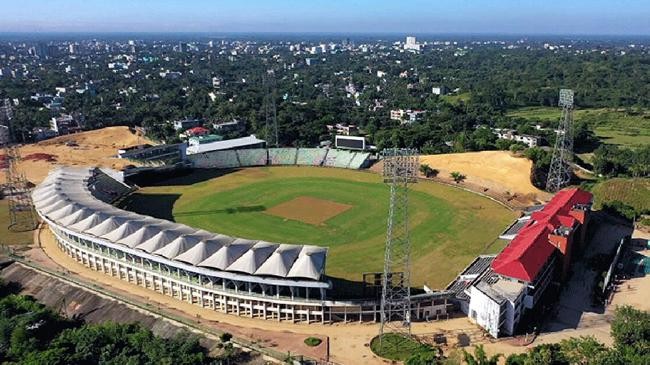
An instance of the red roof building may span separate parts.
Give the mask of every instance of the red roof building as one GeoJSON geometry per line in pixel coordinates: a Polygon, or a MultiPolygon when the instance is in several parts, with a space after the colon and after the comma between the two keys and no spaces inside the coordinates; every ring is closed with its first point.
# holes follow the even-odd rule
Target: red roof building
{"type": "Polygon", "coordinates": [[[211,132],[207,129],[199,126],[200,127],[195,127],[187,130],[185,133],[186,135],[190,137],[195,136],[200,136],[209,134],[211,132]]]}
{"type": "Polygon", "coordinates": [[[558,249],[563,256],[563,276],[567,272],[574,241],[583,242],[585,229],[579,229],[580,235],[576,241],[574,237],[580,226],[587,225],[588,213],[592,198],[592,194],[576,188],[559,191],[542,210],[532,213],[531,218],[510,243],[495,259],[492,264],[493,271],[498,274],[525,282],[533,282],[549,260],[554,251],[558,249]]]}

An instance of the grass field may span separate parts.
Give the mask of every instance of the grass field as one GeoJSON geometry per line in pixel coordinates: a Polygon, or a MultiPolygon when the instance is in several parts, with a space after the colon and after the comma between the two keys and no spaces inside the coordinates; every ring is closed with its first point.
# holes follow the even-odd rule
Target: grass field
{"type": "Polygon", "coordinates": [[[424,345],[411,338],[395,333],[388,333],[380,337],[378,336],[372,339],[370,343],[371,350],[377,355],[386,359],[398,361],[405,361],[418,352],[424,352],[435,351],[434,349],[426,345],[424,345]]]}
{"type": "MultiPolygon", "coordinates": [[[[574,111],[574,119],[577,121],[583,121],[589,123],[592,127],[596,135],[605,143],[619,145],[629,147],[635,147],[641,145],[650,144],[650,112],[646,111],[640,111],[629,113],[622,111],[601,108],[599,109],[578,109],[574,111]]],[[[561,115],[560,109],[552,107],[528,107],[511,111],[507,114],[513,117],[517,117],[534,120],[558,121],[561,115]]]]}
{"type": "Polygon", "coordinates": [[[461,102],[467,103],[471,99],[471,95],[468,91],[464,93],[454,94],[450,94],[441,96],[441,99],[451,104],[458,104],[461,102]]]}
{"type": "MultiPolygon", "coordinates": [[[[300,167],[263,167],[243,169],[215,178],[208,172],[196,172],[192,175],[168,180],[155,186],[143,188],[126,202],[126,208],[143,213],[171,219],[191,226],[234,236],[285,243],[311,244],[329,247],[327,275],[355,281],[361,280],[361,272],[382,271],[388,204],[388,189],[377,174],[339,169],[300,167]],[[296,198],[306,196],[352,206],[320,224],[311,224],[267,214],[266,210],[296,198]]],[[[515,213],[490,200],[462,190],[431,182],[423,182],[415,185],[410,200],[410,214],[412,249],[413,285],[426,284],[434,288],[442,288],[477,255],[481,253],[515,217],[515,213]]]]}
{"type": "Polygon", "coordinates": [[[637,178],[633,179],[616,178],[597,183],[591,190],[595,197],[595,205],[599,210],[603,203],[617,200],[635,208],[638,211],[646,211],[650,210],[650,179],[637,178]]]}
{"type": "Polygon", "coordinates": [[[26,245],[32,243],[33,239],[33,235],[32,231],[26,232],[14,232],[9,230],[8,228],[10,221],[8,206],[8,202],[5,200],[0,200],[0,244],[5,245],[26,245]]]}

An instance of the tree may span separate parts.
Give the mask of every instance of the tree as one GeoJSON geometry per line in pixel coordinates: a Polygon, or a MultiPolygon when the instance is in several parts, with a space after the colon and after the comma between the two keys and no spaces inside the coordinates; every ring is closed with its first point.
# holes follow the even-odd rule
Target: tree
{"type": "Polygon", "coordinates": [[[458,184],[462,182],[466,179],[466,178],[467,177],[459,172],[455,171],[450,173],[451,178],[458,184]]]}
{"type": "Polygon", "coordinates": [[[509,146],[509,151],[515,153],[519,152],[525,149],[526,148],[522,145],[518,143],[515,143],[509,146]]]}
{"type": "Polygon", "coordinates": [[[496,354],[492,356],[488,357],[483,346],[484,345],[477,345],[474,349],[474,353],[473,355],[464,350],[463,351],[463,357],[465,362],[469,365],[497,365],[499,361],[503,354],[496,354]]]}
{"type": "Polygon", "coordinates": [[[552,344],[543,344],[535,347],[529,352],[527,357],[524,362],[524,365],[570,365],[561,351],[559,344],[556,343],[552,344]]]}
{"type": "Polygon", "coordinates": [[[228,342],[232,339],[233,335],[228,332],[225,332],[221,334],[220,337],[221,342],[224,343],[228,342]]]}
{"type": "Polygon", "coordinates": [[[588,365],[593,363],[594,359],[598,358],[601,354],[607,350],[605,346],[599,342],[592,336],[587,336],[585,337],[573,338],[565,339],[560,342],[560,350],[564,355],[568,362],[573,365],[588,365]]]}
{"type": "Polygon", "coordinates": [[[614,339],[615,345],[618,349],[629,347],[639,354],[650,354],[650,313],[636,309],[630,306],[618,307],[615,311],[614,318],[611,324],[611,332],[614,339]]]}
{"type": "Polygon", "coordinates": [[[437,176],[437,174],[440,172],[436,169],[431,168],[428,164],[422,164],[419,169],[420,171],[425,177],[429,178],[437,176]]]}
{"type": "Polygon", "coordinates": [[[404,363],[406,365],[432,365],[440,363],[441,354],[441,350],[430,348],[432,349],[418,351],[407,359],[404,363]]]}

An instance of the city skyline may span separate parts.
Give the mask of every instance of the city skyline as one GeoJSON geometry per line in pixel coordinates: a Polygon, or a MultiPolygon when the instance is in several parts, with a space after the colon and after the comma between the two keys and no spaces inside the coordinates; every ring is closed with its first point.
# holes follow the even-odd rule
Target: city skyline
{"type": "Polygon", "coordinates": [[[398,2],[365,0],[349,2],[335,1],[331,2],[319,1],[302,2],[287,0],[269,2],[257,1],[216,3],[202,0],[184,2],[170,1],[147,1],[131,2],[120,0],[110,2],[69,0],[50,2],[39,0],[26,0],[19,3],[3,4],[3,11],[8,15],[0,24],[0,32],[17,33],[61,32],[80,32],[113,33],[136,32],[303,33],[409,33],[500,34],[650,35],[650,6],[647,2],[632,0],[616,2],[579,0],[568,3],[557,1],[538,2],[497,0],[479,5],[466,1],[441,1],[434,3],[416,0],[398,2]]]}

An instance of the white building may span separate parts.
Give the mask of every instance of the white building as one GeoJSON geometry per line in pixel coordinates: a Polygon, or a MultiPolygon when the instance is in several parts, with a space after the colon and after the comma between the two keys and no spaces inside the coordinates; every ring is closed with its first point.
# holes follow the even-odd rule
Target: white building
{"type": "Polygon", "coordinates": [[[220,88],[221,84],[223,81],[220,77],[216,77],[216,76],[212,78],[212,84],[213,88],[218,89],[220,88]]]}
{"type": "Polygon", "coordinates": [[[420,110],[412,110],[410,109],[406,110],[400,109],[395,110],[390,110],[390,119],[399,121],[403,124],[412,123],[420,120],[422,116],[426,113],[426,111],[420,110]]]}
{"type": "Polygon", "coordinates": [[[505,280],[491,272],[484,278],[474,285],[470,286],[469,293],[471,300],[469,303],[469,318],[485,329],[494,337],[514,334],[514,330],[521,317],[523,306],[523,299],[526,292],[526,285],[516,281],[505,280]]]}
{"type": "Polygon", "coordinates": [[[335,131],[337,135],[342,135],[349,136],[359,131],[356,125],[351,125],[340,123],[338,123],[334,125],[326,125],[327,130],[330,132],[335,131]]]}
{"type": "Polygon", "coordinates": [[[492,132],[497,135],[499,139],[509,140],[522,143],[526,145],[530,148],[535,147],[539,145],[539,137],[531,135],[519,134],[513,129],[507,129],[493,128],[492,132]]]}
{"type": "Polygon", "coordinates": [[[446,289],[454,293],[454,299],[473,322],[487,330],[494,337],[510,336],[515,334],[525,312],[536,307],[552,281],[559,283],[566,279],[572,259],[571,254],[575,249],[575,245],[584,246],[592,199],[592,194],[576,189],[567,189],[559,192],[542,208],[530,212],[528,219],[519,219],[509,227],[502,237],[514,237],[505,249],[496,256],[480,256],[455,279],[446,289]]]}
{"type": "Polygon", "coordinates": [[[79,131],[81,128],[81,124],[83,124],[83,116],[78,114],[77,113],[76,117],[70,114],[61,114],[57,117],[53,117],[50,121],[50,129],[60,135],[66,134],[79,131]]]}
{"type": "Polygon", "coordinates": [[[405,114],[405,111],[402,109],[398,109],[396,110],[391,110],[390,113],[390,119],[393,120],[397,120],[401,121],[403,118],[405,114]]]}
{"type": "Polygon", "coordinates": [[[448,93],[448,88],[444,86],[435,86],[437,87],[432,87],[432,94],[437,95],[444,95],[448,93]]]}
{"type": "Polygon", "coordinates": [[[409,36],[407,37],[406,38],[406,42],[404,46],[404,50],[408,50],[419,51],[421,50],[421,45],[417,43],[416,39],[417,38],[413,36],[409,36]]]}

